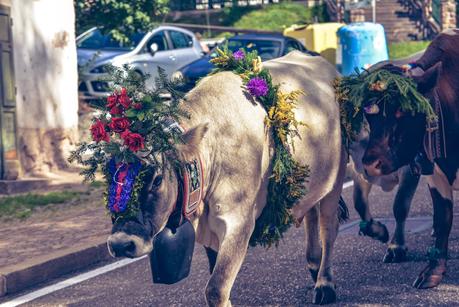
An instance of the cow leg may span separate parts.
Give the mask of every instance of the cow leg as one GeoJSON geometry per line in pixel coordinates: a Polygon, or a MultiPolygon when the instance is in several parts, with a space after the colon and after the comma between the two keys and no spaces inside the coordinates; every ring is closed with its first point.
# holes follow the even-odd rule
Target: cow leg
{"type": "Polygon", "coordinates": [[[336,301],[336,289],[332,274],[332,257],[334,244],[337,236],[339,223],[338,218],[338,205],[340,196],[342,191],[342,187],[346,168],[345,163],[342,163],[340,167],[334,189],[322,199],[319,205],[319,215],[320,238],[322,249],[321,261],[313,296],[313,304],[328,304],[336,301]]]}
{"type": "Polygon", "coordinates": [[[320,213],[319,223],[320,231],[320,238],[322,246],[322,252],[320,266],[314,290],[313,303],[316,304],[328,304],[336,301],[336,293],[332,273],[332,255],[334,243],[338,232],[338,226],[339,226],[337,214],[339,195],[334,191],[325,197],[321,202],[319,207],[320,213]]]}
{"type": "Polygon", "coordinates": [[[420,274],[413,284],[413,286],[420,289],[436,287],[440,284],[446,271],[446,263],[448,247],[448,241],[453,219],[453,196],[452,189],[445,177],[438,174],[438,170],[435,170],[434,174],[429,182],[429,186],[432,199],[434,212],[433,223],[435,234],[435,245],[429,249],[429,263],[420,274]]]}
{"type": "Polygon", "coordinates": [[[212,249],[208,247],[204,247],[205,249],[209,264],[209,268],[210,274],[212,274],[214,269],[218,253],[212,249]]]}
{"type": "Polygon", "coordinates": [[[370,212],[369,201],[369,194],[373,185],[363,179],[360,175],[355,175],[353,179],[354,179],[354,190],[353,194],[354,204],[355,208],[359,215],[361,219],[360,228],[359,234],[371,237],[371,238],[376,239],[384,243],[388,242],[389,236],[388,230],[385,225],[377,221],[374,221],[370,212]]]}
{"type": "MultiPolygon", "coordinates": [[[[221,242],[213,271],[207,284],[205,293],[208,306],[217,307],[226,307],[231,306],[231,302],[229,301],[231,289],[242,264],[246,254],[250,237],[254,227],[254,222],[238,223],[234,223],[242,216],[233,216],[227,221],[221,221],[226,227],[224,237],[218,239],[221,242]]],[[[253,213],[247,213],[248,217],[253,213]]]]}
{"type": "Polygon", "coordinates": [[[317,278],[320,266],[321,258],[321,247],[319,243],[319,229],[318,225],[319,223],[318,206],[315,206],[306,213],[304,220],[304,223],[306,239],[306,254],[307,266],[311,274],[314,284],[317,282],[317,278]]]}
{"type": "Polygon", "coordinates": [[[420,176],[413,173],[410,167],[403,167],[400,178],[400,184],[394,200],[393,211],[396,221],[396,226],[394,234],[382,262],[389,263],[397,263],[406,261],[407,248],[405,246],[405,222],[409,212],[412,200],[419,182],[420,176]]]}

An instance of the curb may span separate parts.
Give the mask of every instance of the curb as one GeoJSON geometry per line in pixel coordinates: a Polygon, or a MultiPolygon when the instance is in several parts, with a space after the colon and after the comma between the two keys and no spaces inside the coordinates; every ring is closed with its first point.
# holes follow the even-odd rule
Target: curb
{"type": "Polygon", "coordinates": [[[0,274],[0,297],[22,291],[40,283],[54,279],[75,271],[83,269],[89,266],[105,260],[112,259],[108,251],[105,240],[104,239],[103,243],[99,243],[92,246],[67,249],[43,260],[28,264],[22,264],[6,267],[0,274]]]}

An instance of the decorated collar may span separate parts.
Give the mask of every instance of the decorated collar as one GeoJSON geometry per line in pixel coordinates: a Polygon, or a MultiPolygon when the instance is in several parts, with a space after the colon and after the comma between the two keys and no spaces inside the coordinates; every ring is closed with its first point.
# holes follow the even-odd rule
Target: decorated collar
{"type": "Polygon", "coordinates": [[[185,218],[190,219],[194,214],[198,208],[203,196],[204,179],[203,172],[203,164],[200,156],[191,162],[186,163],[183,169],[183,177],[180,181],[182,185],[181,191],[183,191],[181,209],[182,207],[182,214],[185,218]]]}

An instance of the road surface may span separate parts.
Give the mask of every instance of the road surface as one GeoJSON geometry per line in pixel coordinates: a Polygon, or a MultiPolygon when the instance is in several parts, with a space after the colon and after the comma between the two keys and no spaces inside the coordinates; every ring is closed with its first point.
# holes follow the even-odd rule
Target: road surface
{"type": "MultiPolygon", "coordinates": [[[[337,286],[338,302],[334,306],[459,306],[459,222],[457,217],[450,239],[450,257],[447,276],[441,286],[435,289],[425,290],[416,290],[410,286],[425,265],[427,248],[431,245],[431,202],[425,180],[422,180],[415,197],[407,227],[408,232],[407,239],[410,261],[400,264],[383,264],[382,260],[386,246],[369,238],[358,236],[358,219],[351,200],[352,187],[346,188],[343,193],[351,213],[351,220],[342,226],[335,246],[334,259],[334,269],[337,286]]],[[[24,293],[0,301],[10,305],[15,302],[23,302],[33,297],[39,297],[26,303],[25,306],[205,306],[203,291],[209,275],[207,261],[203,248],[196,245],[191,275],[185,280],[172,286],[152,284],[148,259],[140,260],[80,282],[82,272],[53,281],[24,293]],[[60,288],[71,283],[75,284],[56,291],[56,285],[59,281],[60,288]],[[42,296],[44,290],[51,293],[42,296]]],[[[285,239],[277,249],[250,248],[245,261],[232,290],[231,301],[234,306],[305,306],[311,303],[313,284],[311,278],[306,268],[303,229],[290,229],[285,239]]],[[[393,223],[391,205],[394,193],[386,193],[375,187],[370,197],[374,215],[384,221],[393,232],[393,223]]],[[[93,267],[88,274],[95,275],[93,267]]],[[[459,203],[456,196],[455,204],[459,203]]]]}

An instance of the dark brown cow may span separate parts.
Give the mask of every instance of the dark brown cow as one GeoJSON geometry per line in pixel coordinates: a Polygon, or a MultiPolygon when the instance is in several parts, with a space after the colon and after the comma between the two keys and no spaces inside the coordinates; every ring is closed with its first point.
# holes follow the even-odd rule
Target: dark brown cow
{"type": "MultiPolygon", "coordinates": [[[[432,154],[430,148],[426,148],[427,155],[435,163],[433,174],[427,177],[433,202],[435,242],[429,253],[429,263],[413,284],[415,288],[429,288],[437,286],[441,281],[446,269],[446,264],[448,245],[448,239],[452,225],[453,211],[453,190],[459,190],[459,40],[459,30],[455,29],[439,34],[429,46],[425,53],[414,65],[427,72],[419,83],[421,92],[426,90],[432,82],[435,86],[425,94],[434,105],[436,100],[441,114],[440,126],[444,127],[442,131],[440,154],[432,154]]],[[[366,170],[371,175],[384,175],[392,172],[412,161],[417,152],[423,150],[423,141],[426,135],[425,118],[422,114],[403,114],[393,106],[378,114],[365,114],[370,125],[370,140],[362,160],[366,170]]]]}

